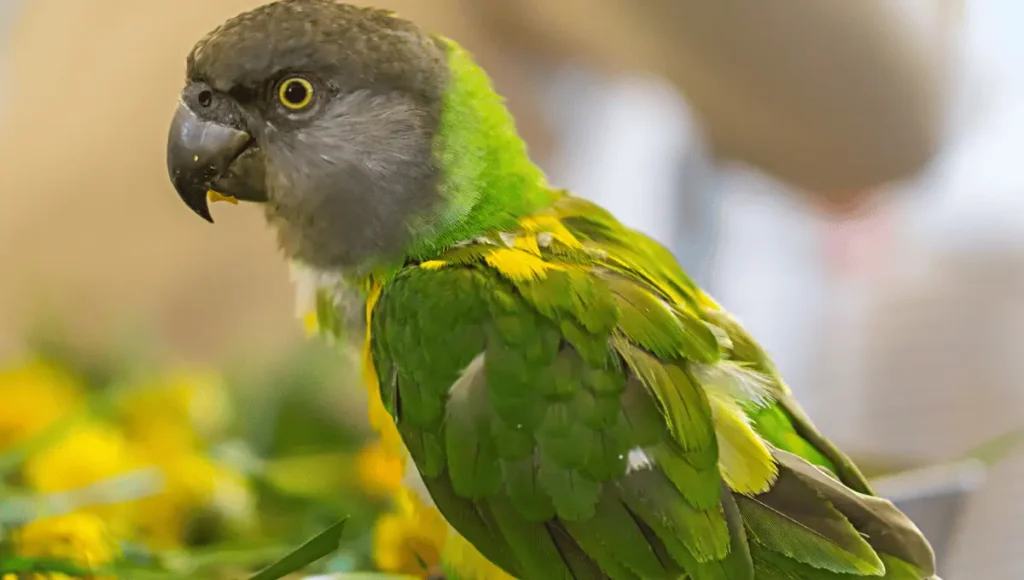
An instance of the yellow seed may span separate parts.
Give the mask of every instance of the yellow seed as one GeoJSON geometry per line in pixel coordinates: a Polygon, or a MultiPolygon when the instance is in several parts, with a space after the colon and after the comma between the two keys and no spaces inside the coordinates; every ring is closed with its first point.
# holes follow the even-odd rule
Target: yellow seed
{"type": "Polygon", "coordinates": [[[208,200],[212,203],[220,202],[222,201],[237,205],[238,201],[236,198],[222,194],[213,190],[209,190],[207,193],[208,200]]]}

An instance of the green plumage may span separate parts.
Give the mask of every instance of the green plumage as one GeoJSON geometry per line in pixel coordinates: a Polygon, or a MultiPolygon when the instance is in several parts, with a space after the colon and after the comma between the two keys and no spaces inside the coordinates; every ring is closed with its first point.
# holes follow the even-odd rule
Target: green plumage
{"type": "MultiPolygon", "coordinates": [[[[384,283],[371,330],[375,365],[381,374],[381,390],[421,471],[453,493],[457,508],[438,502],[444,514],[486,511],[490,519],[449,516],[454,526],[485,553],[508,549],[501,566],[521,578],[688,578],[695,580],[878,578],[921,580],[932,576],[931,552],[921,536],[888,502],[852,491],[865,486],[845,457],[828,445],[798,411],[762,350],[670,265],[649,269],[654,256],[635,243],[615,255],[616,236],[632,235],[589,203],[566,196],[536,222],[553,224],[550,231],[532,231],[530,224],[479,238],[422,266],[412,262],[384,283]],[[727,487],[728,457],[720,456],[721,438],[728,436],[712,408],[725,407],[746,417],[752,427],[749,443],[765,449],[765,491],[745,494],[727,487]],[[716,369],[759,377],[748,398],[740,390],[701,381],[716,369]],[[574,261],[565,261],[551,248],[557,238],[578,246],[574,261]],[[537,253],[519,248],[516,239],[540,236],[537,253]]],[[[756,476],[730,473],[732,480],[756,476]]]]}
{"type": "Polygon", "coordinates": [[[925,580],[934,576],[933,555],[922,535],[891,504],[876,497],[851,462],[818,433],[794,401],[766,354],[738,323],[695,287],[663,247],[622,225],[598,206],[547,187],[528,159],[506,113],[483,75],[460,49],[448,43],[452,79],[436,147],[448,206],[446,221],[412,247],[402,267],[375,274],[368,282],[381,288],[370,323],[370,345],[382,397],[440,510],[486,556],[518,578],[582,580],[778,580],[882,578],[890,580],[925,580]]]}

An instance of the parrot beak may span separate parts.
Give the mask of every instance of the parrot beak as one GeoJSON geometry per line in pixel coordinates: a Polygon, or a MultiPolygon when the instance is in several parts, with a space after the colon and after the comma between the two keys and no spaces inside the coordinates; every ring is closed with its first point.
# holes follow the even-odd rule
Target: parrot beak
{"type": "Polygon", "coordinates": [[[173,185],[184,203],[197,214],[209,222],[213,223],[208,204],[208,192],[215,191],[222,198],[231,198],[249,201],[267,201],[262,189],[263,173],[257,159],[256,148],[252,137],[249,133],[215,121],[201,118],[183,101],[174,115],[169,132],[167,151],[167,163],[169,175],[173,185]]]}

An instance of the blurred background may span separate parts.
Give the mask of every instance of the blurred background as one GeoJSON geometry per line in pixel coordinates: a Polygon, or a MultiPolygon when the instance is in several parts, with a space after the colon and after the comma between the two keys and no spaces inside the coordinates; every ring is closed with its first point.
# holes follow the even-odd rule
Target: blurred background
{"type": "MultiPolygon", "coordinates": [[[[893,465],[910,466],[953,460],[978,444],[1024,423],[1024,171],[1018,157],[1024,137],[1024,43],[1018,29],[1024,5],[1002,0],[861,0],[857,2],[704,0],[381,0],[375,2],[462,42],[492,74],[538,161],[555,183],[604,204],[626,222],[667,244],[687,269],[761,340],[818,426],[854,457],[878,457],[893,465]]],[[[292,358],[305,342],[286,265],[256,209],[217,212],[218,227],[205,227],[174,196],[163,165],[166,130],[183,77],[185,55],[201,34],[258,1],[0,0],[0,356],[14,360],[25,356],[39,327],[59,327],[62,339],[86,349],[146,337],[173,364],[221,365],[292,358]]],[[[945,580],[1018,580],[1024,570],[1024,502],[1018,490],[1024,477],[1024,452],[995,465],[980,492],[969,497],[940,570],[945,580]]],[[[364,423],[365,406],[341,396],[336,420],[364,423]]]]}

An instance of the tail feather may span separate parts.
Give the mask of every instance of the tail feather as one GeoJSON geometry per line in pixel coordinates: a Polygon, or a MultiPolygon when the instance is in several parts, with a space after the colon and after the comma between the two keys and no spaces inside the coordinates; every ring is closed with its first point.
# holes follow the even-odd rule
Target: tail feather
{"type": "Polygon", "coordinates": [[[770,491],[752,497],[736,494],[748,533],[756,580],[846,580],[854,578],[877,578],[881,580],[937,580],[934,555],[928,542],[914,524],[888,500],[851,490],[825,471],[790,453],[774,449],[772,453],[779,466],[779,477],[770,491]]]}
{"type": "Polygon", "coordinates": [[[781,468],[794,474],[820,494],[851,522],[877,552],[891,556],[914,567],[927,575],[935,575],[935,555],[929,543],[914,523],[901,512],[889,501],[883,498],[862,494],[849,489],[823,471],[792,454],[777,450],[773,453],[781,468]]]}

